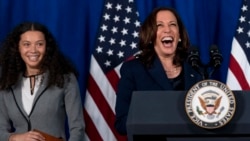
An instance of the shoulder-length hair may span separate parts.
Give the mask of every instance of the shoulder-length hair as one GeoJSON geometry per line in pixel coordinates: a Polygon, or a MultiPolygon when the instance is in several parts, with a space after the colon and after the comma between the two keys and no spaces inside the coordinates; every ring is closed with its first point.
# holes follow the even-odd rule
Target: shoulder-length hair
{"type": "Polygon", "coordinates": [[[180,36],[181,40],[182,41],[178,42],[176,53],[172,64],[179,65],[186,59],[187,55],[187,51],[190,44],[188,34],[180,17],[177,12],[173,8],[165,7],[160,7],[155,9],[154,9],[145,20],[142,25],[139,32],[139,49],[141,50],[141,54],[139,54],[139,57],[141,61],[146,67],[150,67],[151,66],[153,61],[156,56],[156,53],[154,49],[154,43],[156,39],[157,28],[156,17],[159,11],[171,11],[177,19],[177,23],[179,27],[180,36]]]}

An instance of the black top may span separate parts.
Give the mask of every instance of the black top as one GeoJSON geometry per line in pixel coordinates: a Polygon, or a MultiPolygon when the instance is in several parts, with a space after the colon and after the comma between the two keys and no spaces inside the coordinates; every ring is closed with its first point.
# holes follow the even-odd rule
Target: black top
{"type": "Polygon", "coordinates": [[[184,74],[183,69],[180,74],[176,77],[171,79],[169,79],[171,84],[173,85],[174,90],[184,90],[185,89],[184,86],[184,74]]]}

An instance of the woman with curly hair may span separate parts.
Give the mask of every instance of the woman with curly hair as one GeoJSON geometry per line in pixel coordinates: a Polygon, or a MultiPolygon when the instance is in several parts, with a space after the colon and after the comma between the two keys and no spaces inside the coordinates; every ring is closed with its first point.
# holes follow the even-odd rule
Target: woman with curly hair
{"type": "Polygon", "coordinates": [[[80,92],[77,80],[77,74],[76,70],[69,60],[67,60],[59,50],[58,46],[53,36],[44,25],[37,23],[29,22],[25,22],[20,24],[9,34],[1,45],[0,58],[0,63],[1,67],[0,74],[0,141],[44,141],[45,139],[42,133],[46,133],[55,137],[70,141],[83,141],[84,124],[80,92]],[[65,137],[67,133],[66,128],[69,128],[69,138],[65,137]],[[68,126],[64,126],[66,122],[68,126]]]}

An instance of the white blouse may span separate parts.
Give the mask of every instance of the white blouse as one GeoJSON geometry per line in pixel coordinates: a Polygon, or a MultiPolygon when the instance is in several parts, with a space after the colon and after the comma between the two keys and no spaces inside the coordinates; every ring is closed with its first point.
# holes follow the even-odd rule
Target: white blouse
{"type": "Polygon", "coordinates": [[[38,88],[39,88],[43,78],[43,76],[41,73],[40,75],[32,76],[35,77],[35,83],[34,87],[33,94],[31,94],[31,90],[30,86],[31,80],[30,82],[31,77],[23,77],[22,84],[21,92],[22,96],[22,99],[23,107],[26,113],[29,115],[33,106],[33,102],[37,92],[38,88]]]}

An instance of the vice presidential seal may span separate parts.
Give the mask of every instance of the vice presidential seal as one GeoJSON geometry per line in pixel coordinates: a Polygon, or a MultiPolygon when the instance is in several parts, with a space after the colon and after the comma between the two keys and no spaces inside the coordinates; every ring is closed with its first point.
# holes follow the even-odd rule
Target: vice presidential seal
{"type": "Polygon", "coordinates": [[[213,129],[221,127],[227,124],[232,118],[235,112],[236,106],[235,98],[233,93],[232,92],[224,83],[214,80],[204,80],[195,84],[188,92],[186,96],[185,102],[185,106],[186,112],[191,121],[197,125],[203,128],[209,129],[213,129]]]}

